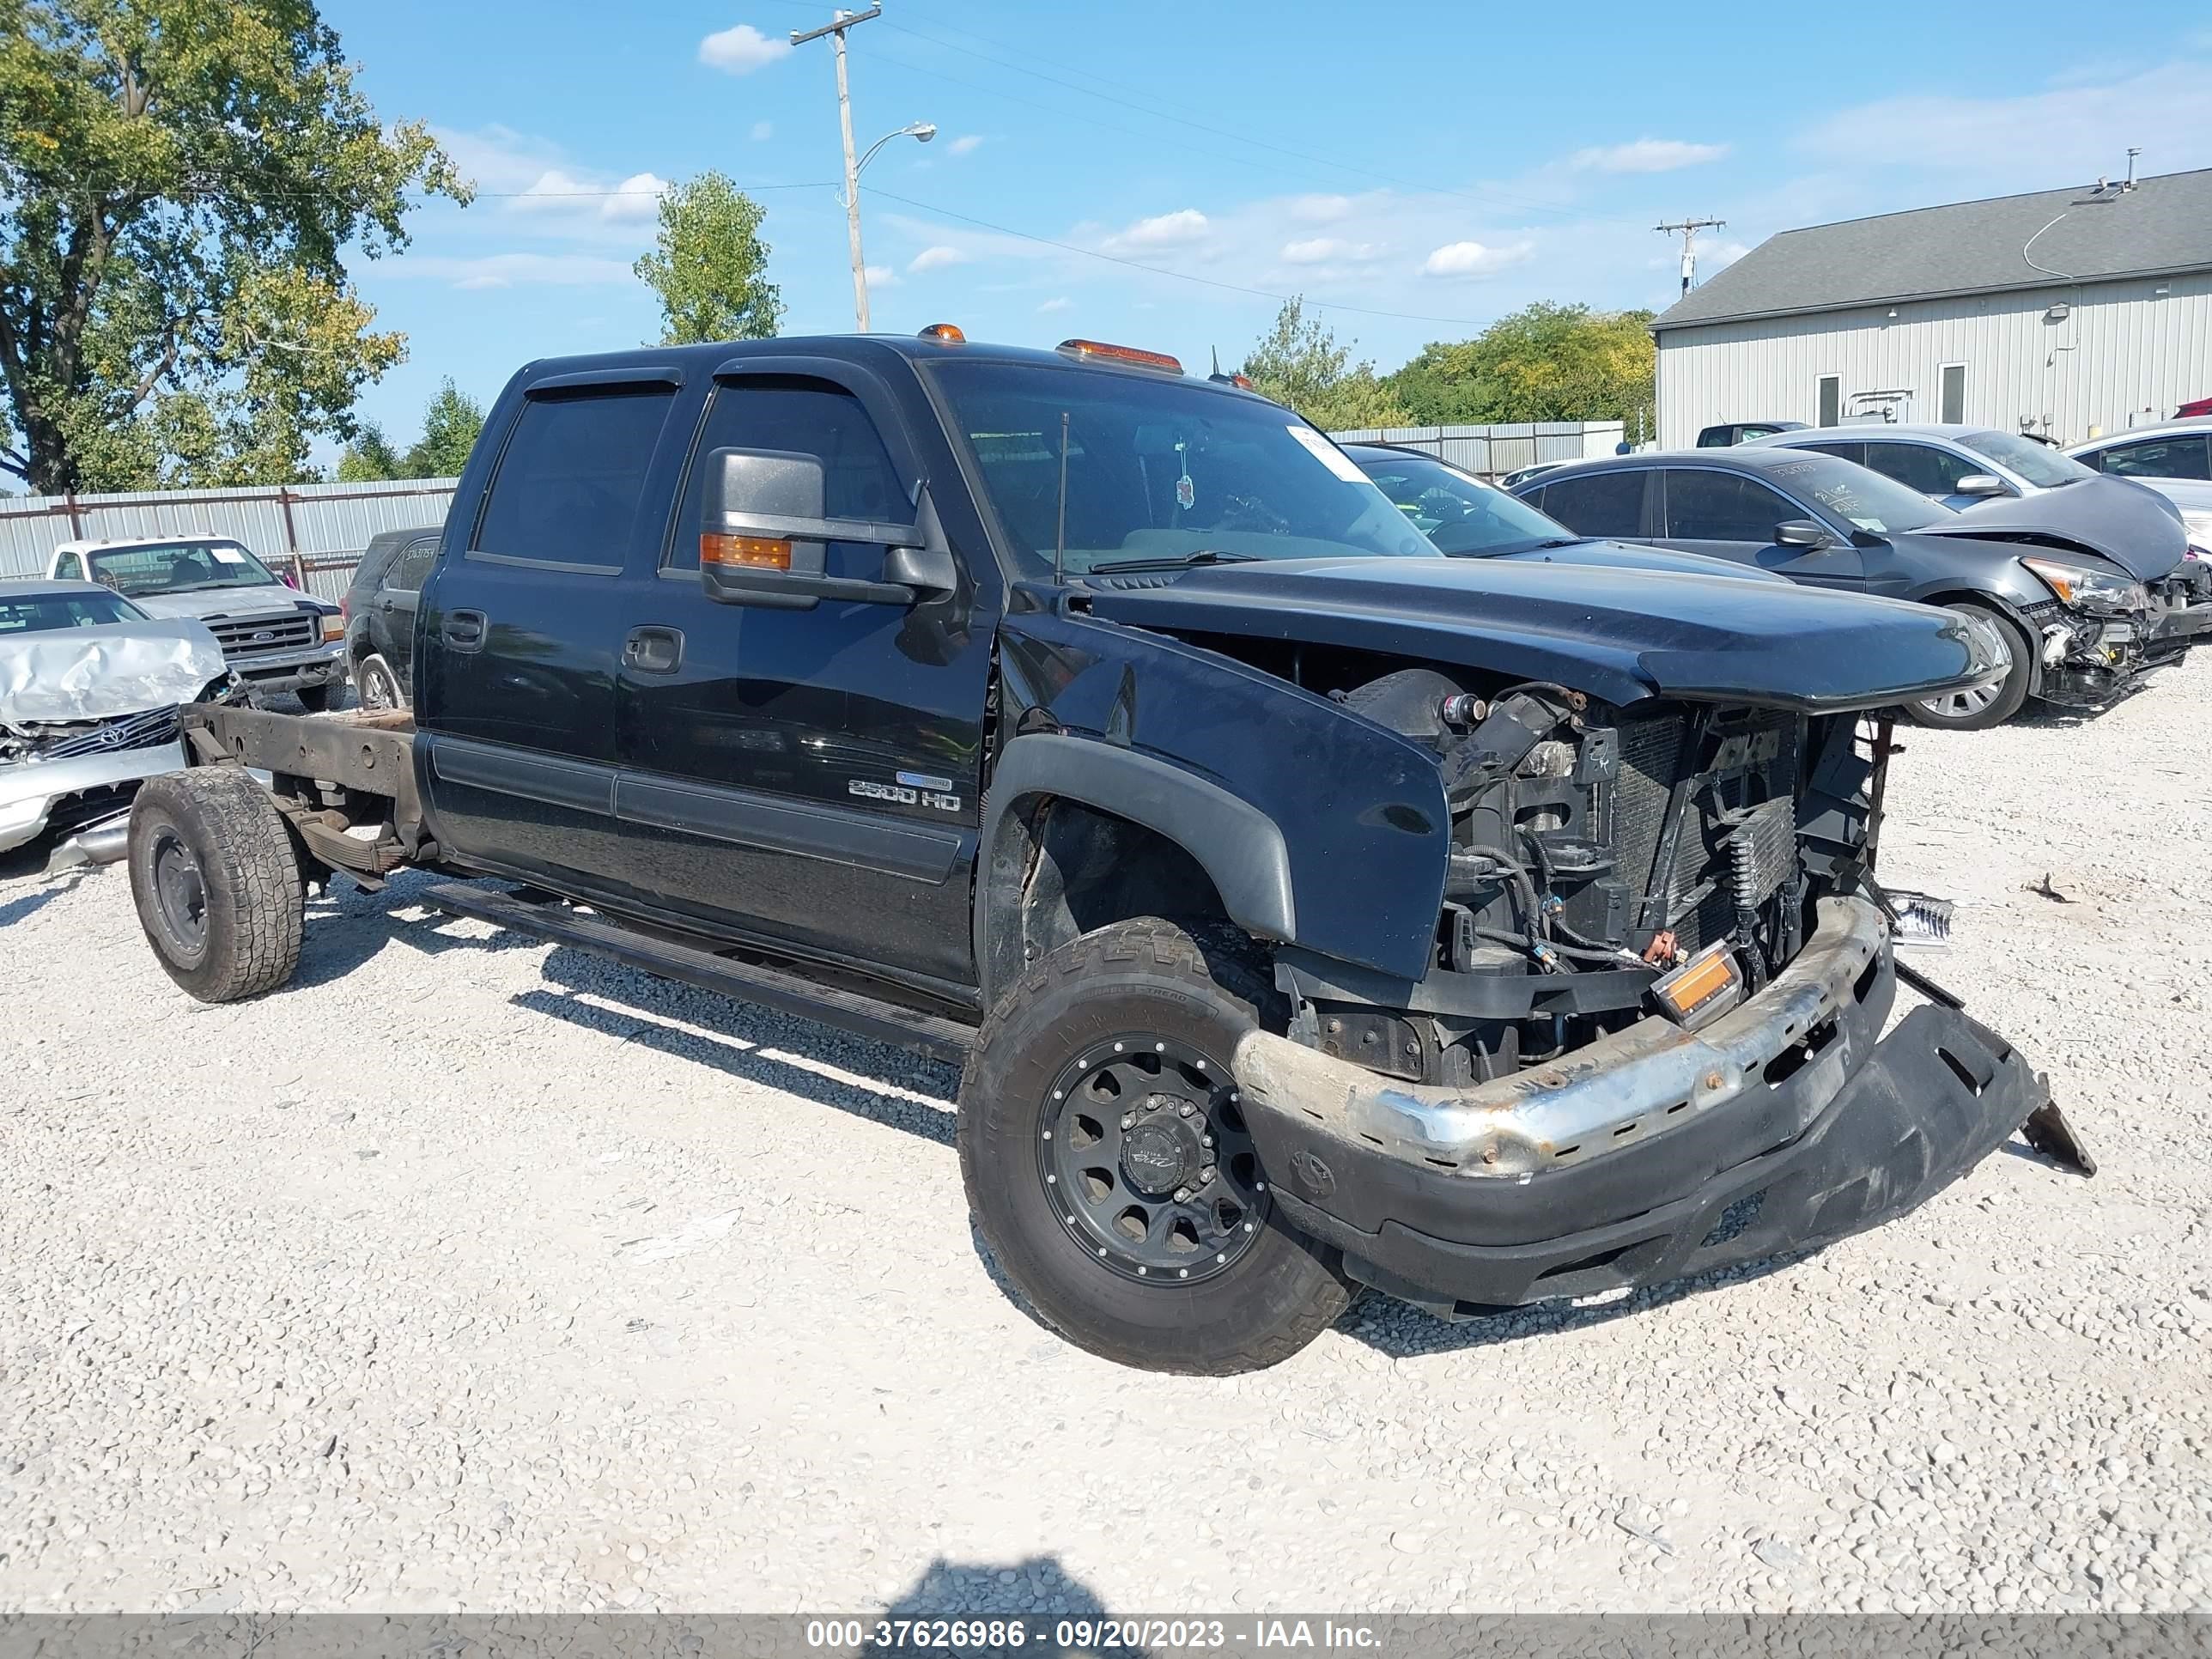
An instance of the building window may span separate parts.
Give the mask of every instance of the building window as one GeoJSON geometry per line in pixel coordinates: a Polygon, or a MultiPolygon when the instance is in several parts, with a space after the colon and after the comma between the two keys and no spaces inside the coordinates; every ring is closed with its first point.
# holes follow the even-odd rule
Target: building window
{"type": "Polygon", "coordinates": [[[1818,405],[1817,425],[1823,427],[1832,427],[1840,423],[1840,376],[1821,376],[1818,380],[1818,405]]]}
{"type": "Polygon", "coordinates": [[[1966,367],[1961,363],[1942,365],[1940,371],[1940,422],[1951,424],[1964,423],[1965,418],[1966,367]]]}

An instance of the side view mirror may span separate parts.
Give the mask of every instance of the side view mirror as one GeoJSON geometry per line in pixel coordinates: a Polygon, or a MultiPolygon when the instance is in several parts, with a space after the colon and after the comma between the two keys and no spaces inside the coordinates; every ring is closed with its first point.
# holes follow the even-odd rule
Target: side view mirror
{"type": "Polygon", "coordinates": [[[1960,477],[1954,484],[1954,493],[1970,495],[1987,497],[2009,494],[2008,488],[2002,479],[1994,475],[1984,473],[1971,473],[1960,477]]]}
{"type": "Polygon", "coordinates": [[[1823,526],[1813,520],[1800,520],[1782,522],[1774,527],[1773,538],[1778,545],[1811,550],[1822,548],[1833,544],[1836,538],[1823,526]]]}
{"type": "Polygon", "coordinates": [[[908,605],[954,592],[958,572],[924,483],[918,500],[915,523],[906,525],[824,517],[824,468],[819,457],[791,452],[724,447],[708,454],[699,533],[701,585],[708,597],[720,602],[787,609],[813,609],[823,599],[908,605]],[[826,571],[826,544],[834,541],[878,544],[887,549],[882,580],[835,576],[826,571]]]}

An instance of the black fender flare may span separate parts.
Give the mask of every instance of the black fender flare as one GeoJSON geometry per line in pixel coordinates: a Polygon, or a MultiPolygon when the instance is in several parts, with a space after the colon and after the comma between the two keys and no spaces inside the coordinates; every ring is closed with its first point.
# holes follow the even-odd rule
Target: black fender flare
{"type": "Polygon", "coordinates": [[[1259,809],[1206,778],[1150,755],[1096,739],[1038,732],[1017,736],[1006,745],[991,775],[979,850],[981,867],[974,909],[974,946],[985,1006],[1021,964],[996,961],[989,894],[1023,881],[1026,842],[1018,807],[1042,796],[1074,800],[1154,830],[1187,851],[1212,881],[1231,920],[1255,936],[1288,943],[1297,936],[1289,853],[1279,825],[1259,809]]]}

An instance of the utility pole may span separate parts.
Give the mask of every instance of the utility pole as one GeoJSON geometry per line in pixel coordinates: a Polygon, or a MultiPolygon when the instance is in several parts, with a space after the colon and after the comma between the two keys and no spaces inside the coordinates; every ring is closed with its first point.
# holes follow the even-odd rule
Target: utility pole
{"type": "Polygon", "coordinates": [[[789,38],[793,47],[827,35],[833,42],[844,168],[844,189],[857,327],[861,333],[870,331],[870,318],[857,196],[857,167],[849,103],[846,33],[851,27],[881,15],[881,4],[872,4],[866,11],[856,14],[839,9],[832,24],[808,31],[792,31],[789,38]]]}
{"type": "Polygon", "coordinates": [[[1686,295],[1692,286],[1695,269],[1694,237],[1699,229],[1717,229],[1723,227],[1726,222],[1708,218],[1661,224],[1654,228],[1658,233],[1667,234],[1680,234],[1683,239],[1681,272],[1681,291],[1686,295]]]}

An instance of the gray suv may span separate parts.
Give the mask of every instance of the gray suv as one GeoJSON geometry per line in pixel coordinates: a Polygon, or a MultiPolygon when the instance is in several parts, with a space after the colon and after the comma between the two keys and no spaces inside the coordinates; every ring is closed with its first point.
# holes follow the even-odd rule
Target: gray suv
{"type": "MultiPolygon", "coordinates": [[[[2133,688],[2148,668],[2179,659],[2187,640],[2164,631],[2135,554],[2118,543],[2100,546],[2095,529],[2039,528],[2014,514],[1960,515],[1865,467],[1811,451],[1753,445],[1717,450],[1651,453],[1574,465],[1532,481],[1514,492],[1581,534],[1644,542],[1731,559],[1808,585],[1927,602],[1994,624],[2006,648],[2006,672],[1992,683],[1905,706],[1912,719],[1934,727],[1979,730],[2008,720],[2030,696],[2081,709],[2105,707],[2133,688]]],[[[2170,568],[2179,552],[2159,555],[2170,568]]]]}

